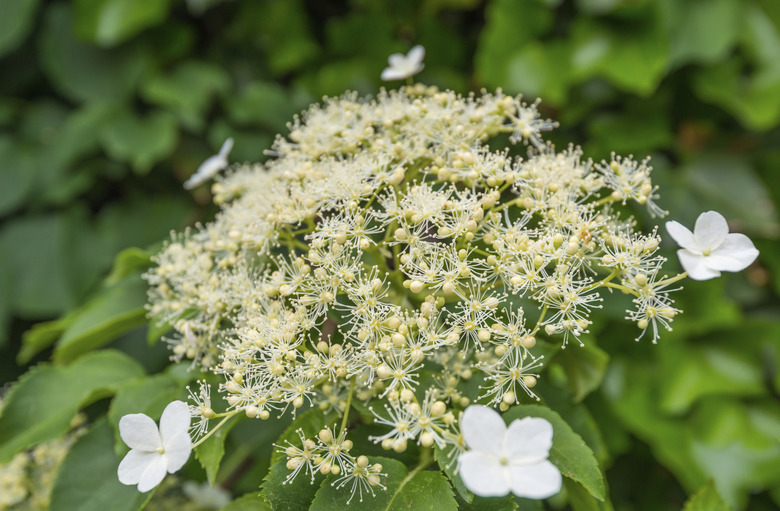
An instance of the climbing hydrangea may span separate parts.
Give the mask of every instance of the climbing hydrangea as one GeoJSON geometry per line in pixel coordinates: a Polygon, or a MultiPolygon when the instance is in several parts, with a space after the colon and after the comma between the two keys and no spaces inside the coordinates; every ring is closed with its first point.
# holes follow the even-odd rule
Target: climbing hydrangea
{"type": "MultiPolygon", "coordinates": [[[[533,392],[544,363],[539,345],[582,346],[594,312],[615,289],[635,297],[626,317],[654,342],[679,312],[668,293],[684,275],[665,277],[657,232],[640,233],[624,207],[632,202],[662,216],[649,162],[613,155],[610,161],[592,162],[573,146],[558,150],[541,136],[557,124],[542,117],[537,105],[499,92],[462,95],[418,84],[362,100],[352,93],[312,106],[291,122],[288,137],[278,136],[264,164],[233,165],[211,188],[221,211],[213,222],[175,235],[155,258],[156,265],[146,276],[151,287],[149,315],[174,327],[176,334],[169,340],[175,360],[186,359],[225,378],[217,391],[227,401],[227,413],[215,413],[208,384],[190,392],[193,442],[209,432],[212,420],[238,413],[262,420],[309,405],[343,416],[359,402],[385,431],[372,439],[387,449],[402,453],[410,443],[464,451],[458,416],[469,403],[462,383],[478,375],[482,382],[479,401],[505,410],[533,392]],[[527,146],[524,158],[494,147],[502,134],[527,146]]],[[[330,472],[361,498],[381,487],[381,467],[353,450],[345,416],[340,429],[324,424],[318,436],[278,446],[286,455],[290,478],[330,472]]]]}

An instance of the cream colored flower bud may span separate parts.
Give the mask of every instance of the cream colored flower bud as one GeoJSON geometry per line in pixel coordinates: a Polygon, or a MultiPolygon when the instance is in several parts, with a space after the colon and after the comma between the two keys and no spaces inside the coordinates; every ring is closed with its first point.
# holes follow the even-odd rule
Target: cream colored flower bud
{"type": "Polygon", "coordinates": [[[357,458],[357,465],[361,468],[366,468],[369,464],[369,460],[367,456],[363,455],[362,455],[357,458]]]}
{"type": "Polygon", "coordinates": [[[325,443],[329,443],[333,440],[333,436],[331,431],[328,429],[323,429],[318,432],[318,437],[321,441],[325,443]]]}
{"type": "Polygon", "coordinates": [[[434,417],[438,417],[443,415],[446,411],[446,404],[441,401],[435,401],[431,408],[431,415],[434,417]]]}
{"type": "Polygon", "coordinates": [[[523,377],[523,382],[527,388],[533,388],[537,383],[537,378],[532,375],[526,375],[524,376],[523,377]]]}

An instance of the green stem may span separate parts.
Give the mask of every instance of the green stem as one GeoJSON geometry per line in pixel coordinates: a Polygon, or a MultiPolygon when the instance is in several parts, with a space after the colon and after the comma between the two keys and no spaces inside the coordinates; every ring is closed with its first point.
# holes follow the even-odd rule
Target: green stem
{"type": "Polygon", "coordinates": [[[347,398],[347,401],[343,417],[339,433],[339,437],[343,434],[346,429],[347,424],[350,410],[351,406],[352,397],[354,392],[355,384],[355,377],[353,377],[350,382],[350,386],[347,398]]]}
{"type": "Polygon", "coordinates": [[[192,449],[194,449],[203,443],[216,431],[222,426],[231,418],[239,412],[235,411],[226,416],[213,428],[204,436],[202,438],[192,445],[192,449]]]}
{"type": "Polygon", "coordinates": [[[428,467],[434,460],[432,447],[423,447],[421,450],[420,460],[417,466],[411,471],[408,474],[403,480],[393,495],[385,510],[385,511],[389,511],[392,507],[393,502],[396,496],[400,494],[406,484],[413,479],[416,474],[428,467]]]}
{"type": "Polygon", "coordinates": [[[688,276],[687,272],[682,272],[684,273],[679,274],[674,277],[668,278],[655,283],[654,286],[656,287],[665,285],[673,283],[683,279],[684,278],[688,276]]]}

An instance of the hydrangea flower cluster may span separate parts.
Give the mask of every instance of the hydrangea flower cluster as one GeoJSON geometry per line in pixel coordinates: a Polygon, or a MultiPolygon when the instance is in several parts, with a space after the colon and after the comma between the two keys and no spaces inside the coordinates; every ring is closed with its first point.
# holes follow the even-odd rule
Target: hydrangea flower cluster
{"type": "MultiPolygon", "coordinates": [[[[648,162],[615,155],[602,163],[584,159],[580,149],[572,146],[559,151],[541,137],[557,124],[542,117],[536,104],[498,92],[463,95],[417,84],[364,99],[350,93],[313,106],[292,121],[288,137],[277,136],[265,164],[235,165],[211,187],[221,211],[213,222],[176,235],[155,258],[156,267],[148,272],[151,317],[176,329],[170,342],[175,360],[186,359],[225,378],[217,391],[227,401],[227,413],[215,413],[208,384],[190,392],[193,442],[209,434],[212,420],[240,413],[260,420],[311,404],[344,417],[339,430],[324,425],[316,439],[300,436],[300,443],[278,446],[287,456],[290,478],[320,472],[342,476],[339,483],[362,495],[381,486],[381,466],[353,451],[346,420],[352,405],[363,405],[386,430],[371,440],[400,453],[411,443],[450,449],[454,461],[467,449],[459,418],[470,402],[461,383],[478,375],[483,381],[479,401],[504,410],[533,394],[543,362],[537,344],[580,345],[591,324],[591,314],[615,288],[634,297],[626,317],[654,342],[679,312],[669,294],[684,274],[665,277],[657,232],[641,233],[623,207],[631,202],[647,208],[654,217],[662,215],[648,162]],[[528,147],[525,158],[493,147],[502,136],[528,147]]],[[[504,447],[492,446],[473,456],[489,466],[504,447]]],[[[506,471],[506,480],[484,492],[522,491],[506,471]]],[[[546,467],[547,445],[535,449],[533,463],[546,467]]],[[[222,150],[215,168],[226,165],[226,150],[222,150]]],[[[542,494],[557,492],[549,481],[542,494]]]]}

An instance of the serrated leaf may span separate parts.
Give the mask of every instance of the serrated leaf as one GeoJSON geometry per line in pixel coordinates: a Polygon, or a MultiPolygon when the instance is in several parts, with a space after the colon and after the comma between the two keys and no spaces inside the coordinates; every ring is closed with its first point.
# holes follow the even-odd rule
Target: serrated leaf
{"type": "Polygon", "coordinates": [[[399,487],[397,495],[385,509],[389,511],[401,511],[412,509],[423,511],[457,511],[458,507],[451,488],[446,478],[440,471],[421,471],[416,474],[404,484],[399,487]]]}
{"type": "Polygon", "coordinates": [[[40,364],[21,377],[6,396],[2,415],[0,415],[0,463],[7,462],[16,453],[33,445],[59,437],[69,430],[70,422],[80,408],[98,399],[112,395],[122,385],[145,374],[139,364],[120,352],[108,350],[87,354],[67,367],[62,367],[40,364]]]}
{"type": "Polygon", "coordinates": [[[270,511],[272,509],[263,496],[256,492],[255,492],[241,496],[222,508],[220,511],[270,511]]]}
{"type": "Polygon", "coordinates": [[[474,494],[468,490],[459,475],[455,471],[457,464],[457,458],[448,456],[452,449],[443,449],[436,445],[434,447],[434,457],[439,467],[447,476],[460,497],[467,503],[471,503],[474,499],[474,494]]]}
{"type": "Polygon", "coordinates": [[[109,509],[113,511],[133,511],[142,509],[154,493],[143,494],[137,491],[135,486],[122,485],[119,481],[117,475],[118,460],[113,451],[113,435],[110,427],[105,419],[99,419],[84,436],[80,437],[70,449],[61,466],[52,490],[50,511],[103,511],[109,509]]]}
{"type": "Polygon", "coordinates": [[[107,288],[74,314],[54,350],[53,361],[61,363],[66,363],[87,352],[103,345],[136,326],[144,324],[146,312],[145,307],[147,285],[139,273],[129,275],[116,284],[107,288]]]}
{"type": "Polygon", "coordinates": [[[591,343],[581,347],[574,346],[569,349],[560,350],[554,360],[563,367],[575,402],[580,402],[590,393],[598,388],[604,376],[609,360],[609,354],[591,343]]]}
{"type": "Polygon", "coordinates": [[[536,417],[541,417],[549,421],[553,427],[553,443],[550,453],[549,460],[560,470],[563,475],[580,483],[596,498],[603,501],[606,497],[606,493],[603,475],[591,450],[585,443],[556,412],[548,408],[536,405],[520,405],[511,408],[504,415],[505,420],[509,422],[529,416],[536,417]]]}
{"type": "Polygon", "coordinates": [[[731,507],[725,503],[717,491],[714,481],[710,480],[708,483],[692,496],[684,505],[683,511],[731,511],[731,507]]]}
{"type": "Polygon", "coordinates": [[[0,57],[12,51],[25,39],[31,28],[33,20],[39,4],[39,0],[0,0],[0,57]]]}
{"type": "Polygon", "coordinates": [[[244,416],[238,416],[230,419],[199,446],[195,448],[195,454],[199,462],[206,472],[209,484],[213,486],[222,459],[225,452],[225,442],[230,431],[244,416]]]}
{"type": "Polygon", "coordinates": [[[166,19],[170,6],[170,0],[76,0],[75,5],[76,29],[83,38],[93,41],[102,46],[111,46],[130,38],[142,30],[160,23],[166,19]]]}

